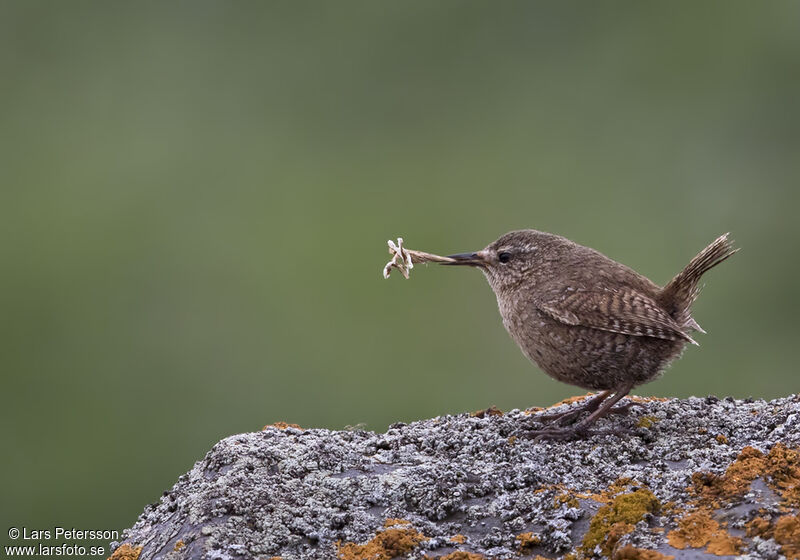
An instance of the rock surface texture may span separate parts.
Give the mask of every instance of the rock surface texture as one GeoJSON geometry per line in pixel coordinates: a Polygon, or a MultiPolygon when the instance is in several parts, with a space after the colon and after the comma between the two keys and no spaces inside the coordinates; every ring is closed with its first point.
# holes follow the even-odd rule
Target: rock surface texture
{"type": "MultiPolygon", "coordinates": [[[[576,442],[534,442],[514,436],[529,427],[540,427],[541,411],[487,411],[393,425],[387,432],[306,430],[283,424],[223,439],[155,504],[148,506],[120,543],[113,543],[115,559],[341,559],[442,558],[446,560],[471,560],[483,558],[609,558],[620,559],[707,558],[715,555],[771,559],[800,559],[800,395],[767,402],[709,397],[672,400],[629,398],[637,403],[628,416],[613,416],[598,423],[598,429],[621,428],[626,433],[593,436],[576,442]]],[[[574,402],[553,407],[546,413],[566,411],[574,402]]]]}

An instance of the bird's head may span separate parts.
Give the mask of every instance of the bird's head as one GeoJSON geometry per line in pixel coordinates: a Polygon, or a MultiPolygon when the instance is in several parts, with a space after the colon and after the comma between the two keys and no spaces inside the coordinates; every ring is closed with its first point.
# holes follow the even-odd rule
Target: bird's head
{"type": "Polygon", "coordinates": [[[537,274],[546,274],[546,264],[558,255],[561,238],[555,235],[534,230],[520,230],[507,233],[480,251],[449,255],[455,262],[443,264],[475,267],[482,270],[494,291],[498,294],[515,289],[525,281],[535,281],[537,274]]]}

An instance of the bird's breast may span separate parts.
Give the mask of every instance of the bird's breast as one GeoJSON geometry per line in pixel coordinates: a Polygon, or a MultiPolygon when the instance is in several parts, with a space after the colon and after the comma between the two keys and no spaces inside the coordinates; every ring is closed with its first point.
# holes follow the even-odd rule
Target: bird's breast
{"type": "Polygon", "coordinates": [[[512,338],[516,342],[527,357],[535,362],[539,363],[537,353],[543,337],[553,333],[553,329],[549,327],[552,320],[543,313],[534,305],[530,303],[526,305],[518,305],[516,300],[509,298],[498,298],[498,305],[504,326],[512,338]]]}

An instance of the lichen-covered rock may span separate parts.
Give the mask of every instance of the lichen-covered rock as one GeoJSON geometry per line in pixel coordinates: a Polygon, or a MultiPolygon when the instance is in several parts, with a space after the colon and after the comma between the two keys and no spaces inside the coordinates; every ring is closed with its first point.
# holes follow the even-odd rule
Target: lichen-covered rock
{"type": "Polygon", "coordinates": [[[767,402],[709,397],[680,400],[634,399],[638,405],[628,416],[603,419],[597,428],[624,428],[619,435],[596,435],[583,440],[564,442],[532,442],[517,436],[527,428],[539,426],[539,412],[514,411],[440,417],[415,423],[394,425],[386,432],[305,430],[285,424],[223,439],[156,504],[147,507],[134,526],[124,533],[123,543],[112,543],[118,553],[139,552],[139,559],[344,559],[438,558],[447,559],[567,557],[658,560],[732,555],[800,560],[800,396],[767,402]]]}

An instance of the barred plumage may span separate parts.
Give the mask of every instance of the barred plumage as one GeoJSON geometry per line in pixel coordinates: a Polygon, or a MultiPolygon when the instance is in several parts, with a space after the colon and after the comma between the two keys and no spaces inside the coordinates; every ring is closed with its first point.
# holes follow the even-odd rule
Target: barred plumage
{"type": "Polygon", "coordinates": [[[696,299],[700,291],[699,281],[702,275],[731,256],[738,251],[729,239],[730,234],[726,233],[719,237],[692,259],[690,263],[668,283],[657,297],[660,304],[675,320],[682,327],[703,332],[691,316],[691,305],[696,299]]]}
{"type": "Polygon", "coordinates": [[[496,295],[504,325],[525,354],[549,375],[561,381],[589,389],[603,391],[593,406],[592,414],[578,426],[584,427],[607,412],[612,405],[636,386],[654,379],[681,354],[687,343],[697,344],[689,333],[702,330],[691,315],[691,306],[699,292],[699,280],[703,274],[736,252],[725,233],[702,251],[662,289],[644,276],[594,250],[553,234],[531,230],[509,232],[481,251],[450,256],[452,263],[476,266],[483,271],[496,295]],[[601,407],[599,403],[613,392],[613,396],[601,407]]]}

